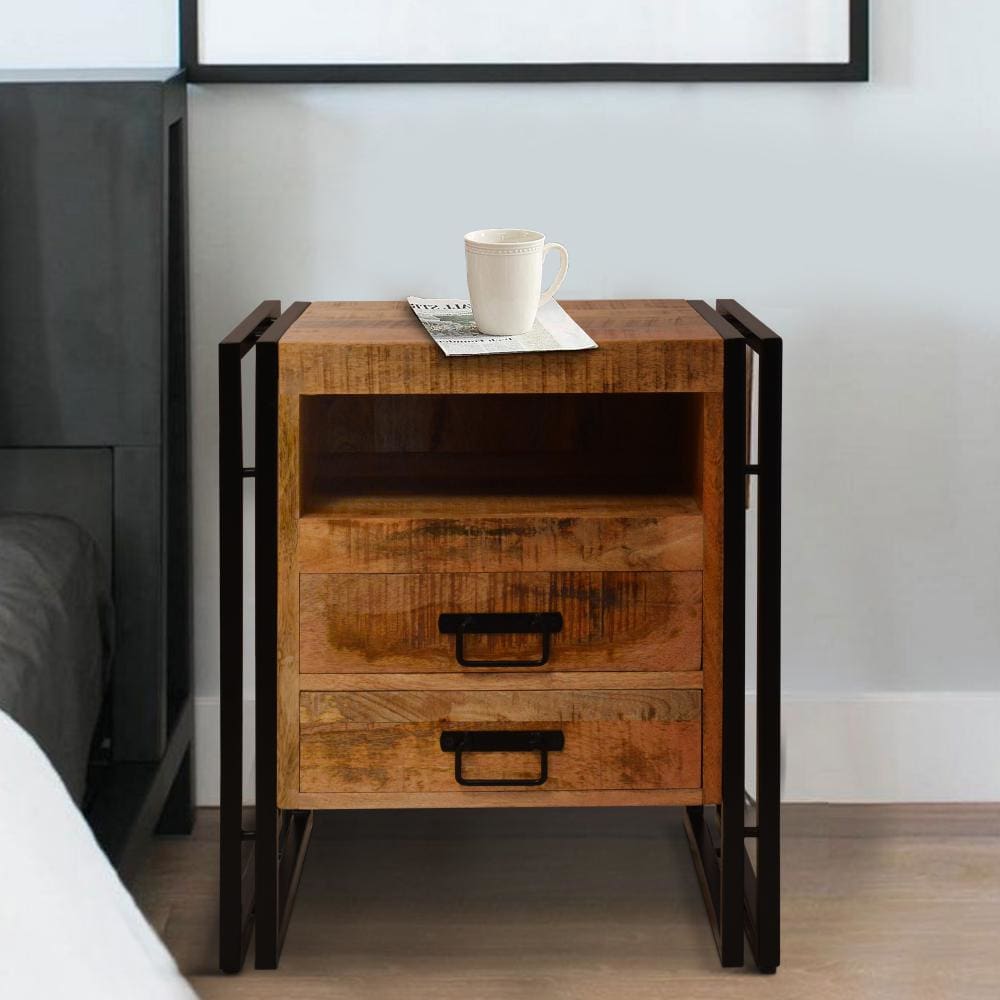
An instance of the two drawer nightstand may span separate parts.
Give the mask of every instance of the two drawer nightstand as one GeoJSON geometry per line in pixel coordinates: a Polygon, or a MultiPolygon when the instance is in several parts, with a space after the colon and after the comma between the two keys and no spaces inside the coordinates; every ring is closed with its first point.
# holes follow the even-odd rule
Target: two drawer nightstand
{"type": "Polygon", "coordinates": [[[566,311],[600,344],[598,351],[446,359],[404,302],[261,304],[220,347],[220,488],[222,543],[222,847],[220,957],[225,971],[238,970],[255,920],[257,967],[275,967],[316,809],[683,805],[687,834],[723,965],[742,965],[745,931],[763,972],[778,965],[779,576],[781,340],[735,302],[633,301],[565,302],[566,311]],[[256,817],[250,824],[242,807],[242,487],[247,476],[255,478],[256,817]],[[758,671],[756,800],[744,795],[745,521],[751,476],[757,481],[758,671]],[[243,465],[240,358],[257,351],[255,468],[243,465]],[[760,385],[756,422],[747,387],[760,385]]]}

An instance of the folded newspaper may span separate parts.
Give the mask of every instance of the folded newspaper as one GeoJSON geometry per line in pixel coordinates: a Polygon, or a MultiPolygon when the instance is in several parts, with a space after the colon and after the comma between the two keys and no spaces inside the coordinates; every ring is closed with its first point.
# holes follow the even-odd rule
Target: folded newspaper
{"type": "Polygon", "coordinates": [[[526,334],[515,336],[492,336],[481,333],[475,326],[470,301],[460,299],[427,299],[410,296],[407,301],[427,331],[446,356],[464,356],[595,349],[599,346],[576,324],[559,304],[553,300],[540,307],[533,329],[526,334]]]}

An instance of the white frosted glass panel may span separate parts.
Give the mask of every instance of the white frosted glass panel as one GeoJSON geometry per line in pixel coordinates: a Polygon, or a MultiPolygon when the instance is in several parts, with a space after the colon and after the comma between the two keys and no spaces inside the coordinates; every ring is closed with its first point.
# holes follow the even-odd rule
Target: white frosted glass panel
{"type": "Polygon", "coordinates": [[[846,63],[849,59],[849,0],[200,0],[200,62],[210,64],[322,64],[505,63],[846,63]]]}

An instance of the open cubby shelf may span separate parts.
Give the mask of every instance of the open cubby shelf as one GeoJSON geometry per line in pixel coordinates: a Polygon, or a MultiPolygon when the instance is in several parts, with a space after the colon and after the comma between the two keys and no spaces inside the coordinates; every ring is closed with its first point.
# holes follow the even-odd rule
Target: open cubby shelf
{"type": "Polygon", "coordinates": [[[496,395],[434,396],[305,396],[301,398],[301,517],[447,516],[452,509],[487,514],[585,514],[696,513],[700,502],[701,397],[694,394],[550,395],[496,395]]]}

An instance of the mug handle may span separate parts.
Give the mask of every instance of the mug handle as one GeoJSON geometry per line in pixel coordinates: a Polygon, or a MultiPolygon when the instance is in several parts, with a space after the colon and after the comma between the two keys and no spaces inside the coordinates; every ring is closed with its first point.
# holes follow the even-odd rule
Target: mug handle
{"type": "Polygon", "coordinates": [[[569,257],[566,247],[558,243],[548,243],[543,248],[543,266],[545,257],[550,250],[557,250],[561,257],[560,269],[552,284],[541,295],[538,305],[543,305],[551,299],[562,285],[568,271],[569,257]]]}

